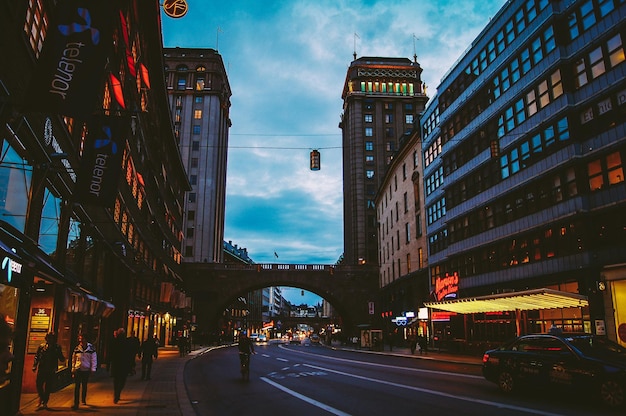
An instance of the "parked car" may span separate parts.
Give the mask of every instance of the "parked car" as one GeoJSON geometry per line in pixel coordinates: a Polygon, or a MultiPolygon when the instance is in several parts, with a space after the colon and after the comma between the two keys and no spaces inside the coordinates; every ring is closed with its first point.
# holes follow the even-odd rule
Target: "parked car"
{"type": "Polygon", "coordinates": [[[259,334],[256,341],[259,342],[267,342],[267,338],[266,334],[259,334]]]}
{"type": "Polygon", "coordinates": [[[589,334],[568,334],[539,334],[522,336],[502,347],[484,352],[482,372],[486,379],[497,384],[502,392],[509,393],[522,385],[526,385],[542,389],[555,389],[562,387],[593,394],[605,404],[611,407],[624,406],[624,395],[626,391],[626,349],[618,344],[601,337],[589,334]]]}
{"type": "Polygon", "coordinates": [[[256,342],[258,341],[259,334],[255,334],[257,333],[253,334],[249,334],[251,335],[249,337],[251,341],[256,342]]]}

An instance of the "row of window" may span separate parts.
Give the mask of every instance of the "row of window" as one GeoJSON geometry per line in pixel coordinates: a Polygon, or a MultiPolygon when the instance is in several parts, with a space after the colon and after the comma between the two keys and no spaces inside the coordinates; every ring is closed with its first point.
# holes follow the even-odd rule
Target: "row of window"
{"type": "MultiPolygon", "coordinates": [[[[393,123],[394,115],[391,113],[385,113],[384,116],[385,121],[384,119],[385,124],[389,124],[393,123]]],[[[405,122],[405,124],[410,124],[412,125],[414,121],[414,115],[412,114],[404,114],[405,122]]],[[[368,123],[373,123],[373,115],[371,114],[364,114],[364,122],[370,124],[368,123]]]]}
{"type": "Polygon", "coordinates": [[[616,210],[612,212],[604,212],[602,216],[555,224],[531,232],[513,236],[504,241],[500,241],[460,255],[453,256],[446,262],[431,266],[431,279],[458,272],[460,278],[504,270],[526,264],[539,262],[554,258],[560,258],[590,250],[600,250],[604,248],[623,247],[626,240],[626,225],[622,212],[616,210]]]}
{"type": "MultiPolygon", "coordinates": [[[[445,126],[442,133],[444,143],[448,141],[478,114],[483,111],[489,105],[556,47],[553,27],[549,26],[511,61],[507,66],[488,83],[490,87],[476,96],[462,111],[453,121],[445,126]]],[[[574,88],[580,88],[593,79],[603,74],[608,68],[612,68],[624,61],[624,55],[621,35],[617,34],[612,37],[604,44],[598,47],[577,61],[574,66],[575,82],[574,88]]],[[[568,22],[570,26],[570,40],[574,39],[580,34],[581,30],[587,30],[610,12],[614,10],[617,5],[624,3],[624,0],[599,0],[595,2],[589,0],[570,13],[568,22]],[[572,27],[578,27],[579,31],[572,31],[572,27]]],[[[424,122],[424,134],[428,135],[434,128],[438,119],[439,109],[424,122]]],[[[555,83],[552,87],[557,94],[563,87],[555,83]]],[[[452,96],[457,97],[466,89],[469,84],[452,96]]],[[[530,116],[538,109],[530,106],[530,116]]],[[[436,149],[438,145],[434,142],[435,149],[429,152],[437,154],[436,149]]],[[[467,82],[472,83],[475,77],[471,77],[467,82]]],[[[444,109],[448,106],[440,103],[444,109]]]]}
{"type": "Polygon", "coordinates": [[[505,24],[497,33],[467,66],[462,74],[453,81],[448,89],[441,95],[441,99],[439,103],[442,112],[462,94],[473,81],[477,77],[504,51],[506,47],[512,43],[536,17],[538,13],[544,9],[548,4],[549,0],[527,0],[505,24]]]}
{"type": "Polygon", "coordinates": [[[444,250],[448,245],[535,213],[579,195],[604,189],[624,182],[624,160],[626,160],[626,148],[622,148],[587,162],[568,167],[552,175],[548,178],[541,178],[512,193],[505,195],[492,203],[474,210],[450,222],[447,229],[429,237],[429,249],[431,254],[444,250]]]}

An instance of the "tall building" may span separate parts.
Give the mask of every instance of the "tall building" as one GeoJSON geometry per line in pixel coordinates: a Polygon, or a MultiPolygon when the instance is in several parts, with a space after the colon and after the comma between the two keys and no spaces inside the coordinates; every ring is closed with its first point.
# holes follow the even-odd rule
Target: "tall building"
{"type": "Polygon", "coordinates": [[[395,326],[392,320],[399,316],[408,316],[405,337],[428,334],[428,325],[427,320],[410,319],[417,317],[420,309],[429,298],[428,263],[426,229],[425,224],[422,150],[419,124],[416,119],[414,130],[400,137],[398,149],[389,165],[375,199],[377,216],[379,245],[379,274],[380,302],[378,307],[382,320],[382,327],[395,326]]]}
{"type": "Polygon", "coordinates": [[[626,184],[624,175],[626,158],[626,68],[624,50],[626,35],[626,3],[617,0],[585,1],[512,0],[506,3],[440,83],[437,95],[422,117],[426,211],[433,310],[452,312],[434,324],[438,334],[455,338],[502,340],[519,333],[545,331],[553,324],[567,331],[595,332],[625,344],[626,318],[626,184]]]}
{"type": "MultiPolygon", "coordinates": [[[[17,414],[21,394],[36,392],[35,375],[32,371],[34,355],[47,332],[55,332],[67,358],[81,333],[95,345],[102,364],[108,360],[113,330],[122,327],[143,339],[157,335],[163,344],[169,344],[175,310],[186,306],[180,271],[182,239],[183,196],[190,188],[173,133],[165,89],[159,5],[157,1],[93,2],[79,14],[74,7],[79,3],[35,0],[24,2],[3,0],[0,18],[0,128],[0,263],[0,313],[16,330],[11,349],[15,356],[7,382],[0,383],[0,414],[17,414]],[[86,20],[90,30],[59,30],[81,27],[86,20]]],[[[66,361],[57,366],[55,386],[67,385],[72,378],[66,361]]]]}
{"type": "Polygon", "coordinates": [[[166,81],[171,112],[182,159],[192,187],[186,198],[184,227],[185,235],[185,244],[183,254],[185,262],[223,262],[224,258],[223,252],[228,136],[231,123],[229,116],[231,91],[226,72],[221,56],[214,49],[180,48],[165,48],[166,81]]]}
{"type": "Polygon", "coordinates": [[[344,263],[349,264],[370,264],[374,265],[378,263],[378,229],[374,199],[387,169],[399,145],[399,140],[402,135],[412,129],[414,121],[423,110],[427,100],[421,80],[422,69],[416,59],[412,61],[406,58],[362,57],[356,59],[356,54],[348,69],[342,94],[343,104],[343,112],[339,126],[342,130],[343,152],[344,228],[344,263]]]}

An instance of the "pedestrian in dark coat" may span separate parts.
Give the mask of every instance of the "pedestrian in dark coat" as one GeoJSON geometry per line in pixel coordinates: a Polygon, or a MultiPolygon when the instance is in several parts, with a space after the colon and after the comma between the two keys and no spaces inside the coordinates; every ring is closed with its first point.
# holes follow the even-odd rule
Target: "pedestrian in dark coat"
{"type": "Polygon", "coordinates": [[[36,353],[32,370],[37,373],[36,382],[37,391],[39,396],[39,402],[38,407],[47,408],[47,404],[52,390],[59,363],[66,361],[61,348],[57,343],[57,338],[56,334],[51,332],[47,334],[45,338],[46,342],[41,344],[38,348],[36,353]]]}
{"type": "Polygon", "coordinates": [[[140,352],[142,360],[141,380],[150,380],[151,376],[151,371],[153,360],[158,358],[158,347],[155,341],[155,337],[149,337],[142,343],[140,352]]]}
{"type": "Polygon", "coordinates": [[[114,403],[118,403],[120,399],[121,393],[126,383],[126,380],[131,370],[132,360],[134,360],[134,355],[129,346],[124,328],[120,328],[114,332],[114,338],[109,353],[109,358],[111,374],[113,378],[114,390],[114,403]]]}
{"type": "Polygon", "coordinates": [[[140,342],[134,331],[128,339],[129,348],[133,355],[131,364],[131,368],[130,375],[136,375],[136,365],[135,356],[140,357],[140,342]]]}

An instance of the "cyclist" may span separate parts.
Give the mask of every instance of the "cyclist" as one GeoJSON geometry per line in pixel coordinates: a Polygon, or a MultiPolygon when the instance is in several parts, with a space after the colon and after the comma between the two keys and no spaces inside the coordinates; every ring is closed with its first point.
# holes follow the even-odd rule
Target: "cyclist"
{"type": "Polygon", "coordinates": [[[242,331],[239,338],[238,347],[239,351],[240,363],[242,375],[246,379],[249,375],[249,371],[250,355],[255,353],[253,343],[247,335],[247,331],[242,331]]]}

